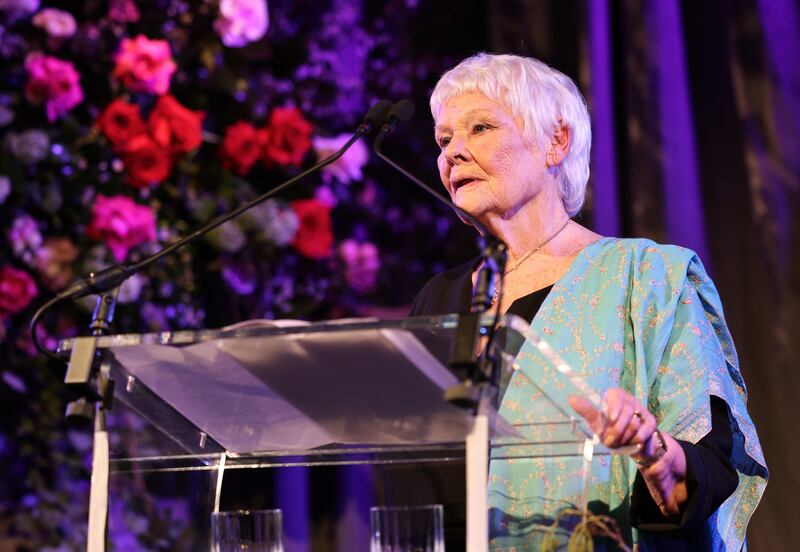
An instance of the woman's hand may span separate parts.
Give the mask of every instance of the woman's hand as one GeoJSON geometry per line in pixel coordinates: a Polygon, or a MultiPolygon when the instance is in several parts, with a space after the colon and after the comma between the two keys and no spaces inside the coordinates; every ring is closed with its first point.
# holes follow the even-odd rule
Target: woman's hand
{"type": "Polygon", "coordinates": [[[570,397],[569,402],[576,412],[585,419],[604,445],[610,448],[616,448],[635,445],[640,447],[640,452],[632,455],[656,504],[664,515],[669,518],[677,517],[688,497],[685,480],[686,474],[686,459],[682,448],[672,437],[657,430],[656,418],[632,395],[620,388],[612,388],[605,393],[604,400],[606,407],[606,414],[595,408],[586,398],[576,396],[570,397]]]}

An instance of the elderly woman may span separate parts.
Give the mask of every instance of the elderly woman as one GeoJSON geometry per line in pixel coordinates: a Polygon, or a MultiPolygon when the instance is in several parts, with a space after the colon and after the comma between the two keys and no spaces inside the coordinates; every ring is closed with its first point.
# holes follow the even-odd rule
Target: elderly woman
{"type": "MultiPolygon", "coordinates": [[[[536,60],[508,55],[476,55],[443,74],[431,97],[441,181],[455,204],[471,214],[508,245],[509,257],[499,309],[525,317],[595,389],[604,393],[605,412],[597,412],[589,403],[573,397],[570,402],[609,448],[640,444],[638,454],[594,462],[589,500],[592,512],[615,517],[625,540],[643,549],[742,549],[746,526],[766,484],[767,472],[754,427],[746,411],[744,384],[716,290],[698,258],[689,250],[645,240],[603,237],[571,220],[582,208],[589,171],[591,126],[584,100],[570,78],[536,60]]],[[[492,461],[489,494],[492,550],[532,550],[547,533],[561,510],[580,502],[580,459],[492,461]]],[[[412,315],[467,311],[479,259],[434,277],[415,298],[412,315]]],[[[533,418],[538,368],[528,344],[518,354],[521,367],[502,391],[501,414],[515,423],[533,418]]]]}

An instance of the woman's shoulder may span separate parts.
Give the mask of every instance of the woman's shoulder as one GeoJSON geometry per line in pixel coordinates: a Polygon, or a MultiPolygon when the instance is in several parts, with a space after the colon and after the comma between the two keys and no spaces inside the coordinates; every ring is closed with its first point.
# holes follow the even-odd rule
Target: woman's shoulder
{"type": "Polygon", "coordinates": [[[624,259],[628,259],[632,262],[645,263],[652,265],[670,266],[681,265],[688,266],[694,259],[698,259],[696,253],[690,249],[678,245],[658,243],[648,238],[626,238],[604,237],[587,247],[587,252],[591,258],[602,258],[607,261],[624,259]]]}
{"type": "Polygon", "coordinates": [[[465,290],[471,289],[471,273],[481,260],[478,256],[465,263],[438,273],[428,280],[420,290],[412,303],[410,315],[414,316],[426,314],[442,314],[461,311],[465,309],[464,303],[468,301],[470,295],[465,290]]]}
{"type": "Polygon", "coordinates": [[[604,281],[611,277],[623,282],[630,282],[633,288],[643,287],[652,292],[657,288],[667,293],[682,289],[688,282],[697,287],[703,287],[715,293],[713,284],[698,256],[690,249],[681,246],[669,244],[661,244],[646,238],[622,238],[604,237],[585,248],[574,265],[572,271],[580,275],[580,279],[586,281],[604,281]]]}
{"type": "Polygon", "coordinates": [[[435,290],[443,288],[448,288],[452,286],[460,286],[466,279],[471,277],[472,272],[476,267],[480,261],[480,257],[476,257],[466,262],[454,267],[449,268],[437,273],[429,279],[421,290],[435,290]]]}

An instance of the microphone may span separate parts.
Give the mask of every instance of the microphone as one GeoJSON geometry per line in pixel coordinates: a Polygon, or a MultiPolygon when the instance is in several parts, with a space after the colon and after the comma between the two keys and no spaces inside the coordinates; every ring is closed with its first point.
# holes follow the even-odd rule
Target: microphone
{"type": "Polygon", "coordinates": [[[406,99],[402,99],[391,108],[387,115],[387,120],[384,124],[386,128],[386,133],[390,134],[395,131],[398,126],[411,118],[416,110],[413,103],[406,99]]]}
{"type": "MultiPolygon", "coordinates": [[[[374,128],[382,126],[389,118],[393,107],[392,102],[386,99],[381,99],[374,103],[370,108],[356,131],[365,134],[374,128]]],[[[413,112],[413,104],[412,106],[412,114],[413,112]]]]}
{"type": "MultiPolygon", "coordinates": [[[[68,286],[47,302],[33,315],[29,326],[34,344],[41,353],[51,357],[56,356],[40,344],[36,331],[38,320],[45,311],[57,302],[70,299],[76,299],[92,294],[99,294],[120,286],[124,281],[165,256],[205,235],[212,230],[279,193],[299,180],[316,172],[336,161],[360,138],[374,129],[387,125],[393,106],[392,102],[382,99],[373,104],[351,138],[336,152],[313,166],[245,204],[218,218],[188,235],[134,264],[117,264],[77,280],[68,286]]],[[[399,120],[402,113],[393,115],[399,120]]]]}

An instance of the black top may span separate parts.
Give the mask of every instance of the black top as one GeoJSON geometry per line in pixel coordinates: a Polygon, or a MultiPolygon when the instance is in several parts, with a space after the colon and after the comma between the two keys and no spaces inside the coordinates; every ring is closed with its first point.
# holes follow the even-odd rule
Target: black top
{"type": "MultiPolygon", "coordinates": [[[[686,479],[688,498],[682,509],[680,520],[671,521],[663,516],[652,498],[641,474],[637,473],[632,491],[630,516],[632,525],[647,533],[647,549],[658,550],[698,549],[704,545],[704,535],[696,529],[735,491],[738,484],[738,476],[732,465],[731,456],[733,439],[727,405],[723,400],[715,396],[710,396],[712,430],[695,444],[678,440],[686,455],[686,479]]],[[[466,264],[435,276],[421,290],[412,304],[411,316],[434,315],[467,312],[471,303],[472,287],[471,275],[478,262],[477,258],[466,264]]],[[[549,286],[515,300],[506,313],[517,315],[531,322],[552,288],[549,286]]]]}

